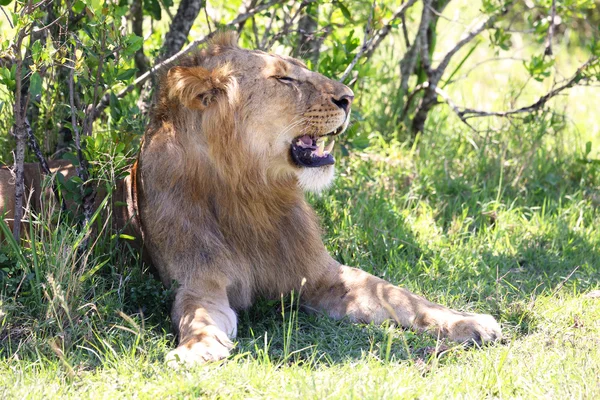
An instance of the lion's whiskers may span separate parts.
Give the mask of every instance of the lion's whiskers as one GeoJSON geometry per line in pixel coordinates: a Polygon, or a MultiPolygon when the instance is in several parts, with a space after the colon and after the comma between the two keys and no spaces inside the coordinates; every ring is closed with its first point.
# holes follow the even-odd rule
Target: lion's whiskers
{"type": "MultiPolygon", "coordinates": [[[[278,139],[289,132],[293,129],[307,121],[306,117],[300,116],[299,118],[301,119],[297,120],[295,119],[299,116],[296,116],[287,126],[278,133],[277,138],[278,139]]],[[[302,133],[303,131],[304,127],[301,131],[302,133]]]]}

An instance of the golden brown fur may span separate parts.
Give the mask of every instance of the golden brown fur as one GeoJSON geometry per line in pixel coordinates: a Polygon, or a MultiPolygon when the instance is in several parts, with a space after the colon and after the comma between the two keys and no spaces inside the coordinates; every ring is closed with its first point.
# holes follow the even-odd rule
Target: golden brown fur
{"type": "Polygon", "coordinates": [[[341,265],[328,254],[323,244],[316,216],[304,198],[303,189],[319,190],[328,185],[333,176],[333,166],[306,168],[295,165],[290,158],[290,143],[305,134],[318,137],[346,128],[353,94],[350,88],[308,70],[298,60],[238,48],[234,34],[220,34],[208,48],[186,59],[162,77],[158,99],[145,134],[134,177],[137,181],[138,214],[145,245],[165,285],[177,282],[176,296],[172,311],[174,324],[179,334],[179,346],[166,357],[170,364],[202,362],[226,357],[236,333],[236,310],[248,307],[259,296],[275,297],[302,288],[302,299],[307,309],[323,311],[333,317],[375,323],[391,318],[401,325],[459,341],[491,341],[500,337],[500,327],[492,316],[457,312],[433,303],[360,270],[341,265]]]}

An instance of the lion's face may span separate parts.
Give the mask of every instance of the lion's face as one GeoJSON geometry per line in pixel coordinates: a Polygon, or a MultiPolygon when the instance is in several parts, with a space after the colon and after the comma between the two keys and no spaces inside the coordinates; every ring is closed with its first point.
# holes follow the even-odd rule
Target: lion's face
{"type": "Polygon", "coordinates": [[[344,131],[348,125],[353,92],[346,86],[307,69],[303,63],[292,58],[242,49],[233,43],[232,35],[221,35],[203,55],[198,66],[172,68],[168,76],[171,98],[178,98],[188,111],[188,121],[201,121],[201,131],[196,132],[199,141],[208,145],[210,154],[215,158],[221,157],[223,163],[242,163],[242,168],[257,169],[269,180],[295,175],[300,186],[305,190],[318,191],[329,185],[333,178],[334,158],[331,153],[334,145],[334,137],[344,131]]]}

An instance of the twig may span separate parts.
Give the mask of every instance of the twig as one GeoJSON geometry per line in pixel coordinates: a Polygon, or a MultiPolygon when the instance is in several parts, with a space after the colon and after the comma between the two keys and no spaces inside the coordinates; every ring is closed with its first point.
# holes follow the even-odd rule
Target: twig
{"type": "Polygon", "coordinates": [[[371,36],[371,25],[376,6],[376,2],[373,1],[372,7],[366,24],[364,30],[363,44],[362,45],[352,61],[347,67],[342,75],[339,79],[339,82],[343,83],[351,73],[354,67],[358,61],[368,49],[371,42],[373,38],[369,36],[371,36]]]}
{"type": "Polygon", "coordinates": [[[520,108],[502,112],[485,111],[467,108],[464,108],[456,114],[464,121],[469,118],[478,117],[494,116],[501,117],[507,117],[515,114],[532,112],[537,110],[544,106],[549,100],[559,94],[564,90],[570,88],[582,80],[588,79],[582,76],[582,74],[589,66],[598,61],[598,57],[594,56],[587,61],[581,66],[577,70],[573,76],[565,83],[555,88],[540,98],[535,102],[529,105],[520,108]]]}
{"type": "Polygon", "coordinates": [[[522,62],[526,59],[517,57],[493,57],[476,63],[469,68],[464,74],[453,79],[448,80],[444,80],[444,86],[447,86],[448,84],[455,83],[459,81],[467,78],[474,70],[487,63],[493,62],[506,61],[510,60],[522,62]]]}
{"type": "MultiPolygon", "coordinates": [[[[162,71],[188,53],[207,41],[214,36],[217,32],[212,32],[202,38],[195,40],[191,42],[181,50],[172,56],[156,64],[148,71],[140,76],[131,84],[116,94],[117,99],[121,99],[137,87],[145,82],[157,73],[162,71]]],[[[238,16],[222,29],[230,28],[244,22],[256,14],[261,12],[283,0],[272,0],[238,16]]],[[[106,92],[96,106],[92,117],[91,115],[92,120],[97,119],[110,103],[110,92],[106,92]]]]}
{"type": "MultiPolygon", "coordinates": [[[[425,121],[430,110],[437,102],[438,84],[451,60],[454,55],[467,44],[485,30],[490,28],[500,16],[505,14],[513,3],[508,3],[505,8],[498,13],[491,15],[471,30],[450,50],[445,55],[436,67],[433,69],[429,63],[428,47],[426,34],[419,32],[419,36],[421,41],[420,51],[421,57],[428,79],[428,86],[422,99],[418,106],[413,119],[411,128],[413,135],[423,130],[425,121]]],[[[424,5],[422,21],[428,16],[429,7],[430,3],[424,5]]],[[[419,43],[416,39],[413,48],[419,43]]],[[[409,79],[403,75],[402,80],[409,79]]]]}
{"type": "MultiPolygon", "coordinates": [[[[412,5],[416,3],[416,0],[409,0],[407,3],[403,4],[395,11],[390,19],[385,23],[383,27],[378,30],[373,36],[372,40],[366,52],[365,56],[367,59],[371,57],[373,53],[379,46],[388,34],[391,32],[393,24],[395,23],[398,18],[404,20],[406,12],[412,5]]],[[[405,37],[405,41],[407,45],[407,50],[410,46],[407,34],[405,30],[406,24],[403,23],[403,28],[405,37]]]]}
{"type": "Polygon", "coordinates": [[[468,123],[466,119],[461,116],[461,111],[459,108],[452,100],[444,90],[436,86],[435,90],[436,94],[440,96],[452,109],[459,117],[463,123],[469,127],[469,128],[475,132],[477,132],[477,131],[473,126],[468,123]]]}
{"type": "Polygon", "coordinates": [[[258,29],[256,25],[256,20],[254,16],[252,18],[252,27],[258,49],[265,49],[267,44],[268,36],[272,28],[272,25],[277,15],[278,8],[271,13],[271,17],[265,29],[262,39],[259,40],[258,29]]]}
{"type": "Polygon", "coordinates": [[[482,32],[487,29],[491,27],[495,22],[503,13],[495,14],[490,16],[465,35],[463,37],[451,50],[446,53],[438,65],[433,72],[433,76],[436,77],[438,82],[448,65],[454,55],[462,48],[471,41],[482,32]]]}
{"type": "MultiPolygon", "coordinates": [[[[258,0],[247,0],[242,2],[242,3],[238,9],[238,14],[243,14],[241,13],[247,12],[255,7],[258,0]]],[[[236,29],[238,33],[240,33],[244,27],[247,20],[243,20],[245,21],[240,22],[237,27],[236,29]]]]}
{"type": "Polygon", "coordinates": [[[8,22],[11,29],[14,29],[14,26],[11,19],[8,15],[4,9],[4,7],[0,6],[0,8],[4,14],[8,22]]]}
{"type": "MultiPolygon", "coordinates": [[[[464,124],[476,132],[476,128],[469,124],[467,120],[471,118],[482,117],[489,117],[491,116],[508,118],[514,115],[524,113],[528,113],[536,111],[543,107],[549,100],[562,92],[578,83],[589,79],[582,75],[584,71],[598,60],[598,57],[591,57],[588,61],[578,68],[575,74],[562,85],[555,88],[540,98],[535,102],[527,106],[507,111],[499,112],[479,110],[468,108],[462,108],[456,105],[448,95],[448,94],[438,87],[434,88],[435,93],[441,97],[451,108],[464,124]]],[[[416,88],[415,91],[424,89],[425,83],[421,86],[416,88]]]]}
{"type": "Polygon", "coordinates": [[[554,297],[562,288],[566,283],[572,276],[580,267],[580,265],[578,265],[569,273],[553,291],[550,297],[554,297]]]}
{"type": "Polygon", "coordinates": [[[51,172],[48,164],[40,149],[39,144],[38,144],[28,119],[25,117],[24,121],[27,132],[28,142],[29,146],[33,151],[37,158],[40,164],[40,167],[44,174],[49,175],[51,172]]]}
{"type": "Polygon", "coordinates": [[[174,18],[169,8],[164,2],[164,0],[159,0],[159,1],[161,4],[163,9],[164,9],[168,16],[171,22],[172,22],[174,18]]]}
{"type": "MultiPolygon", "coordinates": [[[[290,28],[298,17],[303,9],[312,3],[313,3],[317,0],[304,0],[299,6],[294,15],[285,22],[281,30],[271,37],[267,44],[264,47],[264,49],[270,49],[273,44],[282,36],[288,35],[290,28]]],[[[270,30],[272,21],[270,21],[268,29],[270,30]]],[[[266,40],[267,33],[266,31],[263,40],[266,40]]]]}
{"type": "Polygon", "coordinates": [[[34,27],[32,31],[34,32],[32,33],[38,33],[42,32],[51,27],[61,19],[62,19],[65,14],[63,14],[50,23],[42,27],[34,27]]]}
{"type": "Polygon", "coordinates": [[[556,15],[556,0],[552,0],[551,10],[550,17],[550,23],[548,28],[548,32],[547,43],[545,50],[544,55],[552,56],[553,54],[552,46],[552,42],[554,34],[554,30],[556,15]]]}
{"type": "Polygon", "coordinates": [[[205,17],[205,18],[209,32],[210,33],[214,32],[213,31],[210,20],[207,10],[207,3],[205,0],[204,8],[203,6],[205,17]]]}

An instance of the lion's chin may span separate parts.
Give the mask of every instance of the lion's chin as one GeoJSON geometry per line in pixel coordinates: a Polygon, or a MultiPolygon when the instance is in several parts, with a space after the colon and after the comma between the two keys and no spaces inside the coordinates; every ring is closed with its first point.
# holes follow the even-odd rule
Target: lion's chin
{"type": "Polygon", "coordinates": [[[318,193],[330,187],[334,179],[334,166],[332,165],[325,166],[314,168],[301,168],[297,170],[298,183],[302,190],[309,192],[318,193]]]}

